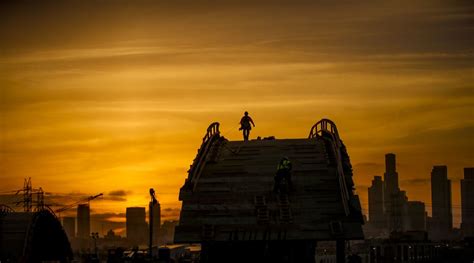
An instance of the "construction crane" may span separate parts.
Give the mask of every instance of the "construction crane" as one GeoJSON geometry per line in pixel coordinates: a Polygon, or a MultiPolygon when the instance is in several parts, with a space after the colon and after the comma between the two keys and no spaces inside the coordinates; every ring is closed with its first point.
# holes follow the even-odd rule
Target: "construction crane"
{"type": "Polygon", "coordinates": [[[103,193],[99,193],[99,194],[85,198],[73,203],[60,208],[55,210],[54,212],[59,213],[63,212],[72,208],[82,203],[89,202],[99,197],[103,196],[103,193]]]}

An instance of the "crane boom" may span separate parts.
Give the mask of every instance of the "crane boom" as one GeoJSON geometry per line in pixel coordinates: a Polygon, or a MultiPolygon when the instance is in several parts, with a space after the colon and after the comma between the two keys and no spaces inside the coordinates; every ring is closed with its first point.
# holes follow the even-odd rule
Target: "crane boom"
{"type": "Polygon", "coordinates": [[[85,198],[73,203],[60,208],[56,210],[55,211],[55,212],[60,213],[69,209],[70,209],[75,206],[81,203],[88,202],[89,202],[99,197],[103,196],[103,193],[99,193],[99,194],[85,198]]]}

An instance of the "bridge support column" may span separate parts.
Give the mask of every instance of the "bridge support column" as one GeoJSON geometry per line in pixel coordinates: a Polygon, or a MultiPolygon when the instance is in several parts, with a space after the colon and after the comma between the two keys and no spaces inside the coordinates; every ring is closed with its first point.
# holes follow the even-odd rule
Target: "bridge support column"
{"type": "Polygon", "coordinates": [[[336,262],[339,263],[345,263],[345,240],[341,239],[338,239],[336,242],[336,262]]]}

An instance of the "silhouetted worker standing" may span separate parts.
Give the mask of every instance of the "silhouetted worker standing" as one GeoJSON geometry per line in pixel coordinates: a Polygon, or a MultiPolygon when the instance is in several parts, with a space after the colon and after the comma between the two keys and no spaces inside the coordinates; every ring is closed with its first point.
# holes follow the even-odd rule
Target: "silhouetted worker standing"
{"type": "Polygon", "coordinates": [[[275,181],[274,188],[274,192],[277,193],[280,189],[280,187],[282,179],[285,179],[287,183],[289,191],[290,190],[292,189],[291,172],[292,168],[292,164],[289,160],[288,157],[283,157],[280,161],[277,167],[277,172],[274,179],[275,181]]]}
{"type": "Polygon", "coordinates": [[[244,131],[243,132],[244,141],[248,141],[251,128],[251,126],[252,124],[254,128],[255,126],[255,125],[251,117],[249,116],[247,111],[246,111],[240,122],[241,127],[238,129],[240,130],[244,131]]]}

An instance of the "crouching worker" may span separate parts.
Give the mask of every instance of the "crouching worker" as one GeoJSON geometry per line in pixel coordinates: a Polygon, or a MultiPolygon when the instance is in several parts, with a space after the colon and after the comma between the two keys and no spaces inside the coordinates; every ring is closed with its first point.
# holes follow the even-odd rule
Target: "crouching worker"
{"type": "Polygon", "coordinates": [[[281,192],[280,186],[283,179],[285,179],[288,187],[288,190],[292,190],[293,185],[292,187],[291,175],[292,165],[288,158],[289,157],[283,157],[280,161],[277,167],[277,171],[274,180],[275,180],[274,187],[273,191],[276,193],[281,192]]]}

